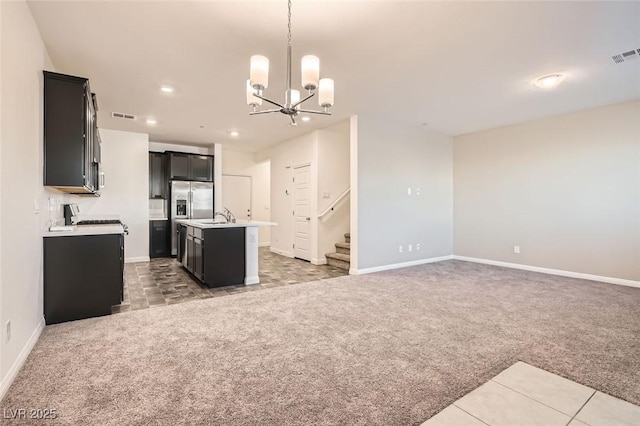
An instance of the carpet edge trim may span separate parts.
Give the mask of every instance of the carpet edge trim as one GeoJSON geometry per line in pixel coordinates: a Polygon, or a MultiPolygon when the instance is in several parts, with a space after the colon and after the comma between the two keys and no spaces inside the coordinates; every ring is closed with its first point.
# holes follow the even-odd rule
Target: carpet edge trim
{"type": "Polygon", "coordinates": [[[640,281],[630,280],[612,277],[601,276],[583,273],[534,266],[497,261],[486,259],[454,255],[452,259],[477,263],[485,264],[529,271],[574,278],[582,279],[632,287],[640,288],[640,281]]]}
{"type": "Polygon", "coordinates": [[[23,366],[38,340],[45,327],[45,319],[43,317],[30,337],[14,362],[0,383],[0,400],[3,400],[12,384],[23,366]]]}

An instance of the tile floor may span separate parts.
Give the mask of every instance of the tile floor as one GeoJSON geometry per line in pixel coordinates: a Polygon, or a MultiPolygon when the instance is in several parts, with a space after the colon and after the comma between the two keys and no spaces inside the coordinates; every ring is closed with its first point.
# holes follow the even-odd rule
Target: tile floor
{"type": "Polygon", "coordinates": [[[522,362],[518,362],[502,372],[488,382],[461,398],[430,419],[421,426],[596,426],[640,426],[640,407],[616,398],[522,362]]]}
{"type": "Polygon", "coordinates": [[[261,247],[259,251],[259,268],[260,284],[247,286],[239,285],[209,289],[200,283],[181,267],[179,263],[173,258],[163,258],[153,259],[149,262],[125,264],[125,277],[124,298],[123,303],[112,307],[112,313],[117,313],[181,303],[188,301],[229,295],[247,291],[256,291],[262,289],[331,278],[349,274],[346,270],[326,265],[316,265],[297,259],[293,259],[270,252],[269,247],[261,247]]]}

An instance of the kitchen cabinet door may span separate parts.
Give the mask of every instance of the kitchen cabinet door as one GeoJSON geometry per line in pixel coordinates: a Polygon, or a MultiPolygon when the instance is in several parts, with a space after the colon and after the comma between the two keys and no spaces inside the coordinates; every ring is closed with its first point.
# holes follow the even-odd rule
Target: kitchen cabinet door
{"type": "Polygon", "coordinates": [[[176,153],[172,152],[168,154],[169,156],[169,175],[170,179],[190,180],[190,160],[191,154],[181,153],[176,153]]]}
{"type": "Polygon", "coordinates": [[[194,268],[193,273],[198,279],[203,280],[204,269],[203,262],[204,258],[203,257],[203,249],[204,247],[202,239],[194,238],[194,268]]]}
{"type": "Polygon", "coordinates": [[[68,321],[111,314],[111,306],[119,304],[122,300],[123,268],[123,234],[108,234],[104,235],[45,237],[43,242],[44,262],[44,314],[47,325],[68,321]]]}
{"type": "Polygon", "coordinates": [[[187,238],[187,270],[188,270],[193,273],[194,269],[195,259],[195,249],[194,240],[193,236],[188,235],[187,238]]]}
{"type": "Polygon", "coordinates": [[[149,232],[150,240],[150,252],[149,254],[150,258],[165,257],[169,257],[169,221],[163,220],[152,220],[149,222],[150,226],[149,232]]]}
{"type": "Polygon", "coordinates": [[[167,199],[168,185],[166,177],[166,154],[162,153],[150,152],[149,155],[149,199],[167,199]]]}
{"type": "Polygon", "coordinates": [[[211,182],[213,179],[213,159],[211,156],[197,155],[192,155],[190,159],[190,176],[191,180],[211,182]]]}
{"type": "Polygon", "coordinates": [[[88,79],[70,76],[44,71],[44,186],[67,187],[80,191],[84,188],[89,189],[88,160],[88,150],[87,137],[90,132],[86,126],[90,121],[88,104],[86,98],[88,79]]]}

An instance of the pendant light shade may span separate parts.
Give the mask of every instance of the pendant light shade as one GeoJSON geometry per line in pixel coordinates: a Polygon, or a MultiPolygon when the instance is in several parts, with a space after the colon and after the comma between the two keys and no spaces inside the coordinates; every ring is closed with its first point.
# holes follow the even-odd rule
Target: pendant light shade
{"type": "Polygon", "coordinates": [[[321,107],[325,108],[333,106],[334,102],[334,80],[330,78],[324,78],[319,80],[319,91],[318,102],[321,107]]]}
{"type": "Polygon", "coordinates": [[[306,55],[302,57],[301,64],[301,79],[302,87],[308,90],[314,90],[318,87],[319,75],[319,57],[312,55],[306,55]]]}
{"type": "Polygon", "coordinates": [[[260,55],[252,55],[250,62],[250,82],[252,87],[258,90],[265,90],[268,86],[269,60],[267,57],[260,55]]]}
{"type": "MultiPolygon", "coordinates": [[[[291,105],[294,105],[300,101],[300,91],[296,90],[291,90],[291,105]]],[[[296,109],[300,109],[300,105],[298,105],[297,104],[296,109]]]]}
{"type": "Polygon", "coordinates": [[[256,91],[251,85],[250,80],[249,78],[246,82],[246,97],[247,105],[252,106],[261,106],[262,104],[262,99],[258,98],[255,95],[256,91]]]}

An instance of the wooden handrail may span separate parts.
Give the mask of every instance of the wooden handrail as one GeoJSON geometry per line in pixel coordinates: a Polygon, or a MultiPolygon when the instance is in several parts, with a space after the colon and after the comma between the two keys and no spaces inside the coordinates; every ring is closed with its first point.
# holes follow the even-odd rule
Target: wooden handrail
{"type": "Polygon", "coordinates": [[[335,201],[320,214],[319,213],[318,218],[321,218],[331,211],[333,211],[335,207],[350,191],[350,187],[348,187],[335,201]]]}

